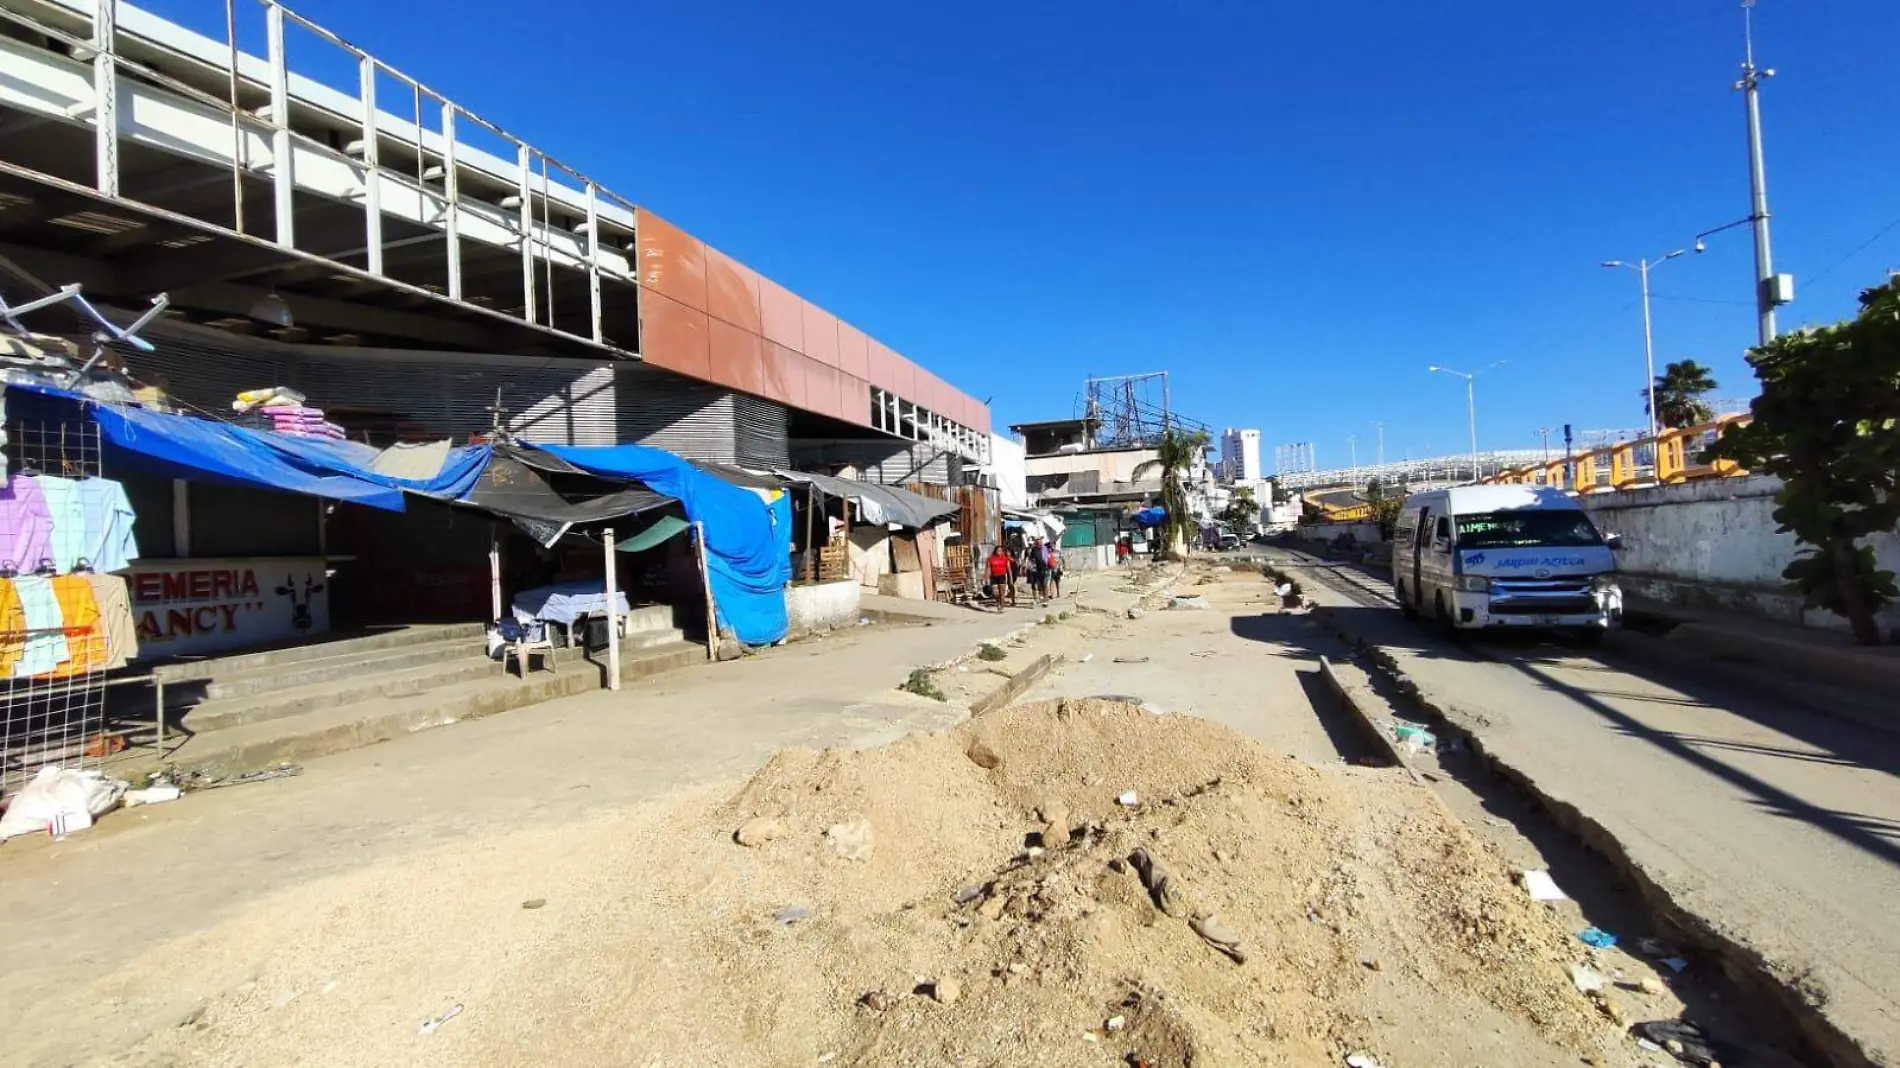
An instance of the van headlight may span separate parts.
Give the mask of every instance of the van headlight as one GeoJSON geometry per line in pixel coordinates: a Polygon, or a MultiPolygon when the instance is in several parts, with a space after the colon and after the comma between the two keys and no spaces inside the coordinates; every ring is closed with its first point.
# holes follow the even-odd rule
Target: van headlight
{"type": "Polygon", "coordinates": [[[1489,591],[1489,578],[1482,576],[1462,576],[1459,581],[1460,588],[1465,591],[1483,593],[1489,591]]]}
{"type": "Polygon", "coordinates": [[[1591,584],[1593,591],[1600,593],[1618,590],[1614,575],[1608,574],[1601,574],[1591,577],[1591,584]]]}

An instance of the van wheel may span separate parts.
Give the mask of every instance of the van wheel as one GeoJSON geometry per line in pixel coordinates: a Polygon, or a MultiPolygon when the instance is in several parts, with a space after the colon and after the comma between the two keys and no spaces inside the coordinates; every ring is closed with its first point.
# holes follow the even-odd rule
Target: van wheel
{"type": "Polygon", "coordinates": [[[1442,593],[1435,594],[1434,601],[1434,620],[1438,628],[1445,637],[1450,640],[1457,640],[1459,633],[1455,625],[1453,616],[1447,605],[1442,593]]]}
{"type": "Polygon", "coordinates": [[[1401,581],[1396,588],[1397,597],[1402,617],[1408,620],[1416,620],[1419,613],[1413,597],[1401,581]]]}

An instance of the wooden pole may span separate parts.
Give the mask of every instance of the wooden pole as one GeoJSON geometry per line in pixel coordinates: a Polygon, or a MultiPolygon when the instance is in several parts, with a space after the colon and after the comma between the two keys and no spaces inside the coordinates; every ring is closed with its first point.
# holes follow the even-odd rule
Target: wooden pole
{"type": "Polygon", "coordinates": [[[818,505],[815,485],[808,483],[808,494],[807,551],[810,564],[808,579],[815,582],[818,577],[820,553],[818,545],[815,540],[815,518],[818,505]]]}
{"type": "Polygon", "coordinates": [[[706,616],[708,659],[716,659],[719,640],[715,604],[710,583],[710,573],[702,523],[696,521],[693,525],[694,542],[701,576],[706,616]]]}
{"type": "Polygon", "coordinates": [[[608,668],[608,689],[614,691],[621,690],[619,631],[620,615],[617,610],[616,546],[613,528],[608,527],[603,530],[604,574],[608,621],[607,634],[608,668]]]}
{"type": "Polygon", "coordinates": [[[491,544],[489,554],[489,560],[491,571],[491,621],[499,622],[502,618],[503,600],[499,537],[495,535],[491,524],[491,544]]]}

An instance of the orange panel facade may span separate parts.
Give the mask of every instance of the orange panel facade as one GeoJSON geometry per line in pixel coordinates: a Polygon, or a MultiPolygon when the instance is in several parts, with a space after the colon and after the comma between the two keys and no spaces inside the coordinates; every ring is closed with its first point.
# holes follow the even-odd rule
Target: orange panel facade
{"type": "Polygon", "coordinates": [[[708,318],[704,312],[687,307],[655,292],[644,293],[641,305],[641,352],[644,361],[665,369],[705,380],[711,379],[708,318]]]}
{"type": "Polygon", "coordinates": [[[649,291],[658,293],[694,310],[705,311],[707,307],[706,247],[699,240],[643,209],[637,216],[636,254],[639,284],[649,291]]]}
{"type": "Polygon", "coordinates": [[[971,429],[987,433],[990,414],[982,404],[852,326],[644,209],[639,209],[635,249],[641,293],[641,357],[655,366],[858,425],[870,424],[870,390],[874,386],[971,429]]]}
{"type": "Polygon", "coordinates": [[[713,249],[707,248],[705,258],[708,295],[707,310],[711,316],[756,336],[763,336],[760,306],[760,276],[749,268],[713,249]]]}

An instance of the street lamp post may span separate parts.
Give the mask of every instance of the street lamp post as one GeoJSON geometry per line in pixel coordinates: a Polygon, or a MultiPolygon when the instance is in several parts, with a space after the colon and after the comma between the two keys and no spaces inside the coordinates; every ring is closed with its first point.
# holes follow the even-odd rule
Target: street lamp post
{"type": "Polygon", "coordinates": [[[1446,373],[1465,380],[1467,387],[1468,419],[1469,427],[1472,473],[1472,482],[1477,482],[1480,477],[1475,416],[1475,378],[1508,361],[1500,359],[1477,372],[1466,373],[1437,365],[1428,366],[1428,371],[1446,373]]]}
{"type": "Polygon", "coordinates": [[[1654,438],[1657,433],[1657,415],[1655,401],[1651,298],[1649,275],[1651,268],[1684,255],[1686,250],[1678,249],[1653,260],[1645,258],[1634,263],[1618,260],[1605,261],[1602,265],[1607,268],[1625,267],[1638,271],[1641,281],[1641,285],[1646,372],[1645,388],[1647,393],[1648,425],[1649,437],[1654,438]]]}

